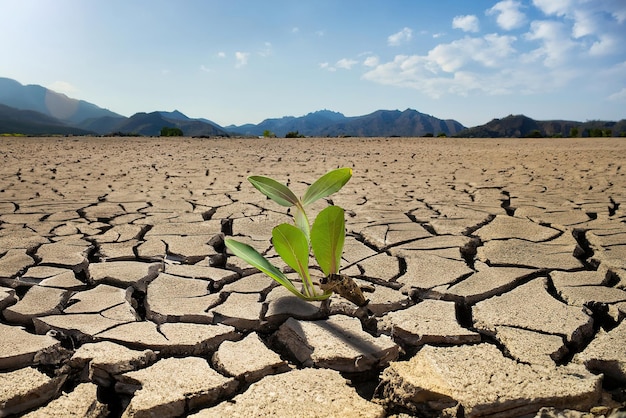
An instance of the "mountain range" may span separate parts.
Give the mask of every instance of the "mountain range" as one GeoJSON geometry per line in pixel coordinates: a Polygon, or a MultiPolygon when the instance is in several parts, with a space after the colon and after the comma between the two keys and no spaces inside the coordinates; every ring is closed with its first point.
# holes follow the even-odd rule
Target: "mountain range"
{"type": "Polygon", "coordinates": [[[300,117],[288,116],[264,120],[260,124],[231,125],[224,128],[206,118],[190,118],[177,110],[170,112],[164,111],[142,112],[126,117],[88,102],[72,98],[38,85],[23,85],[12,79],[0,77],[0,134],[54,135],[135,135],[158,136],[163,127],[180,128],[185,136],[207,137],[212,136],[259,136],[270,133],[280,137],[295,133],[305,136],[335,137],[350,136],[398,136],[407,137],[430,136],[491,137],[558,136],[569,136],[574,132],[589,136],[610,135],[626,135],[626,121],[613,122],[595,121],[585,123],[573,121],[537,121],[522,115],[511,115],[502,119],[494,119],[484,125],[467,128],[455,120],[449,119],[444,120],[410,109],[400,110],[378,110],[367,115],[348,117],[338,112],[323,109],[300,117]]]}

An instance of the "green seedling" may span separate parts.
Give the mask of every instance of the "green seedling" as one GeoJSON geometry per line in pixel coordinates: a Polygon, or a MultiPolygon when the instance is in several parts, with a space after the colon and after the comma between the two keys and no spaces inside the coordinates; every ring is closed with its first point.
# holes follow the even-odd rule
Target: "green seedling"
{"type": "Polygon", "coordinates": [[[338,206],[331,205],[320,211],[311,227],[306,210],[309,205],[340,190],[351,178],[353,171],[349,168],[340,168],[327,173],[308,187],[303,196],[299,199],[287,186],[267,177],[251,175],[248,179],[255,188],[281,206],[295,207],[294,225],[284,223],[272,228],[272,242],[277,253],[288,266],[298,273],[302,282],[301,290],[279,269],[252,247],[231,238],[225,240],[226,246],[232,253],[269,276],[300,298],[310,301],[326,300],[335,291],[360,306],[364,306],[366,302],[361,292],[352,279],[339,273],[341,259],[345,238],[345,227],[344,210],[338,206]],[[326,277],[320,281],[318,290],[312,280],[309,269],[309,257],[311,250],[320,268],[326,277]]]}

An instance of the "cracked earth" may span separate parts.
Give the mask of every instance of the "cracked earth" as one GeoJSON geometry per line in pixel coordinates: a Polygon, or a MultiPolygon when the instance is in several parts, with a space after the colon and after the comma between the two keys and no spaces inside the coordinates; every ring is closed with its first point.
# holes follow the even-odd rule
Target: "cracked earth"
{"type": "Polygon", "coordinates": [[[575,417],[621,416],[626,403],[626,167],[622,167],[626,141],[618,139],[321,139],[273,140],[120,138],[2,138],[0,150],[0,415],[117,417],[330,416],[378,417],[406,415],[464,417],[570,416],[575,417]],[[329,201],[346,209],[347,235],[342,272],[355,278],[370,301],[366,311],[334,295],[328,304],[304,302],[227,252],[222,241],[226,235],[251,244],[283,268],[269,241],[273,225],[292,220],[287,210],[266,199],[245,180],[251,174],[274,177],[299,192],[325,172],[343,165],[354,169],[353,179],[329,201]]]}

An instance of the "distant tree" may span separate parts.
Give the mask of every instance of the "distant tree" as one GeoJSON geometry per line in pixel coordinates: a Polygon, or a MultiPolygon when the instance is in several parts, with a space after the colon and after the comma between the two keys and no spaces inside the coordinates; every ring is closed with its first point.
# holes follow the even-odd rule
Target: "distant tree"
{"type": "Polygon", "coordinates": [[[578,137],[579,133],[579,131],[578,127],[572,127],[570,131],[570,137],[578,137]]]}
{"type": "Polygon", "coordinates": [[[446,138],[447,136],[445,132],[440,132],[437,136],[437,137],[442,138],[446,138]]]}
{"type": "Polygon", "coordinates": [[[424,134],[424,137],[434,137],[434,134],[429,132],[429,133],[424,134]]]}
{"type": "Polygon", "coordinates": [[[163,127],[160,132],[160,136],[166,136],[164,137],[175,136],[183,136],[183,132],[180,128],[170,127],[163,127]]]}
{"type": "Polygon", "coordinates": [[[526,137],[531,138],[542,138],[543,136],[539,130],[533,130],[527,134],[526,137]]]}
{"type": "Polygon", "coordinates": [[[587,130],[588,132],[588,137],[601,137],[603,136],[603,132],[602,129],[598,128],[592,128],[587,130]]]}
{"type": "Polygon", "coordinates": [[[276,134],[275,134],[269,130],[264,130],[263,135],[264,138],[275,138],[276,136],[276,134]]]}
{"type": "Polygon", "coordinates": [[[299,131],[291,131],[286,134],[285,138],[304,138],[305,136],[299,133],[299,131]]]}
{"type": "Polygon", "coordinates": [[[612,130],[610,129],[607,129],[603,130],[603,136],[606,137],[611,137],[612,135],[612,130]]]}

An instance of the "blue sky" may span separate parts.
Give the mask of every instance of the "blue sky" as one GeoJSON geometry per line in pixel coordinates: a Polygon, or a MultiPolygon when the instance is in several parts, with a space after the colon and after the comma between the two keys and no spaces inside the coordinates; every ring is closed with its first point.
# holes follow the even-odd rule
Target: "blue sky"
{"type": "Polygon", "coordinates": [[[413,109],[442,118],[453,118],[468,126],[483,124],[496,117],[522,113],[537,119],[626,119],[626,0],[437,0],[265,0],[105,0],[0,0],[2,23],[0,42],[0,76],[12,78],[24,84],[38,84],[128,116],[140,111],[179,110],[191,117],[206,117],[223,126],[288,115],[299,116],[315,110],[330,109],[351,116],[367,114],[378,109],[413,109]]]}

